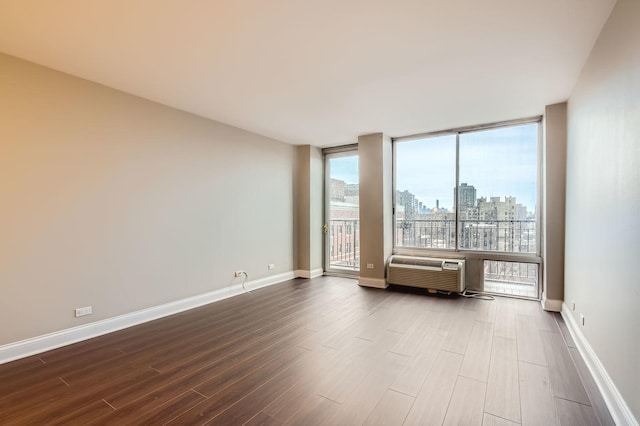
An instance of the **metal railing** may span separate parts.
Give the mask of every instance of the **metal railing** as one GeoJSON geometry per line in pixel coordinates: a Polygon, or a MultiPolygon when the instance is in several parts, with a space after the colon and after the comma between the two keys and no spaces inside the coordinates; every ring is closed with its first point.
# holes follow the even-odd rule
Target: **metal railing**
{"type": "MultiPolygon", "coordinates": [[[[536,220],[497,221],[464,220],[460,222],[459,248],[471,250],[505,252],[536,253],[536,220]]],[[[396,247],[435,248],[456,249],[455,220],[432,220],[416,219],[414,220],[397,220],[395,229],[396,247]]],[[[360,269],[360,232],[358,219],[331,219],[329,223],[329,259],[331,268],[356,271],[360,269]]],[[[502,262],[499,268],[497,263],[487,268],[485,278],[505,282],[530,282],[537,281],[537,265],[534,273],[531,269],[509,268],[502,262]]]]}
{"type": "Polygon", "coordinates": [[[534,263],[513,262],[490,260],[484,260],[484,277],[485,281],[490,280],[500,282],[506,282],[520,285],[533,286],[538,283],[538,265],[534,263]]]}
{"type": "MultiPolygon", "coordinates": [[[[487,221],[473,220],[460,220],[459,225],[458,248],[470,250],[527,253],[537,253],[536,220],[528,219],[526,220],[491,220],[487,221]]],[[[395,231],[396,247],[433,248],[456,249],[455,220],[441,219],[402,219],[396,221],[395,231]]]]}
{"type": "Polygon", "coordinates": [[[493,260],[484,260],[484,291],[496,293],[536,299],[539,297],[539,265],[535,263],[501,261],[493,260]]]}
{"type": "Polygon", "coordinates": [[[329,225],[329,246],[330,268],[349,270],[359,270],[360,262],[360,240],[359,219],[331,219],[329,225]]]}

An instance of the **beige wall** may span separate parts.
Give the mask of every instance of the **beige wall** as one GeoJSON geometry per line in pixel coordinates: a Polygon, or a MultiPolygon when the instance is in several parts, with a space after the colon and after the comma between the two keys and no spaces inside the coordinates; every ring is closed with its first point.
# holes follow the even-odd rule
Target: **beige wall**
{"type": "Polygon", "coordinates": [[[233,271],[244,269],[252,280],[293,270],[293,183],[294,147],[182,112],[4,55],[0,55],[0,312],[0,345],[222,288],[234,282],[233,271]],[[76,319],[72,309],[92,304],[94,315],[76,319]],[[269,263],[277,265],[274,271],[266,270],[269,263]]]}
{"type": "Polygon", "coordinates": [[[322,150],[316,147],[311,147],[310,152],[310,208],[310,265],[311,271],[316,271],[323,268],[323,258],[324,236],[323,232],[324,216],[324,166],[322,150]]]}
{"type": "Polygon", "coordinates": [[[360,136],[358,142],[359,169],[360,245],[360,284],[373,287],[386,287],[385,276],[385,264],[392,251],[393,238],[392,225],[392,144],[390,139],[379,132],[378,134],[360,136]],[[374,268],[367,268],[368,263],[374,268]]]}
{"type": "Polygon", "coordinates": [[[294,192],[296,197],[295,228],[295,241],[294,260],[295,268],[301,276],[310,277],[313,271],[322,269],[323,251],[323,234],[322,230],[323,222],[323,159],[321,149],[307,145],[296,147],[296,159],[294,179],[294,192]]]}
{"type": "Polygon", "coordinates": [[[567,102],[545,107],[543,132],[544,136],[542,166],[543,215],[542,244],[544,262],[543,269],[543,287],[542,302],[545,309],[559,311],[564,297],[564,253],[565,219],[566,154],[567,136],[567,102]]]}
{"type": "Polygon", "coordinates": [[[309,159],[311,146],[307,145],[295,147],[295,154],[296,158],[294,172],[294,192],[296,201],[294,219],[294,266],[296,270],[306,270],[310,271],[310,235],[309,231],[310,227],[310,163],[309,159]]]}
{"type": "Polygon", "coordinates": [[[577,321],[580,313],[585,314],[585,323],[581,330],[637,419],[640,419],[640,370],[637,366],[640,355],[640,280],[637,267],[640,254],[640,3],[636,0],[619,0],[603,30],[568,102],[568,129],[566,223],[565,301],[570,305],[575,300],[576,310],[572,314],[577,321]]]}

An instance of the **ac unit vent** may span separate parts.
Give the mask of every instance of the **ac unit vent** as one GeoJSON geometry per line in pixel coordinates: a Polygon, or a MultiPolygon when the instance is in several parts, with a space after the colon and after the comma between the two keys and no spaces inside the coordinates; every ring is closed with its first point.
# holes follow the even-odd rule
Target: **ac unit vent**
{"type": "Polygon", "coordinates": [[[398,256],[393,256],[390,261],[392,263],[398,265],[409,265],[418,266],[435,267],[440,268],[442,265],[442,261],[439,259],[418,257],[398,256]]]}
{"type": "Polygon", "coordinates": [[[452,292],[463,292],[465,288],[464,280],[465,272],[465,260],[394,255],[389,260],[387,267],[387,283],[392,284],[424,288],[432,290],[438,290],[452,292]]]}

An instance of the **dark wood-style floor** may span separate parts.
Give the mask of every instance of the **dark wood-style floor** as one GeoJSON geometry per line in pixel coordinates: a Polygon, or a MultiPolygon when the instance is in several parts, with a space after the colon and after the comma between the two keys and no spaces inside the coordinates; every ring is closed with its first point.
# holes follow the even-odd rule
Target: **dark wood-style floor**
{"type": "Polygon", "coordinates": [[[501,298],[494,301],[460,298],[442,298],[400,291],[359,288],[354,280],[324,276],[313,280],[294,280],[166,318],[0,366],[0,424],[118,424],[185,424],[254,425],[309,424],[350,425],[452,424],[469,425],[590,425],[614,424],[566,332],[560,316],[542,311],[538,302],[501,298]]]}

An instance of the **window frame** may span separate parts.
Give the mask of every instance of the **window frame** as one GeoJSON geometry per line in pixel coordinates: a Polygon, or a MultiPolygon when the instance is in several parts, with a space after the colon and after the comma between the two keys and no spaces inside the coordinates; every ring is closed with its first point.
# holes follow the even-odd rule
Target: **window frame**
{"type": "MultiPolygon", "coordinates": [[[[346,235],[343,233],[342,228],[339,230],[330,225],[331,221],[330,216],[330,186],[327,181],[330,179],[330,159],[334,158],[354,156],[359,156],[358,147],[357,143],[326,148],[322,149],[323,173],[323,219],[325,224],[329,226],[330,232],[330,238],[325,234],[323,238],[323,268],[325,275],[345,276],[350,277],[358,276],[360,272],[359,260],[359,256],[354,256],[354,263],[353,268],[343,268],[332,266],[332,258],[343,256],[342,246],[341,242],[346,235]],[[355,265],[358,265],[357,269],[355,265]]],[[[359,225],[359,217],[355,222],[359,225]]],[[[355,227],[353,232],[355,233],[355,227]]]]}
{"type": "MultiPolygon", "coordinates": [[[[543,209],[542,184],[542,132],[542,115],[528,118],[457,128],[441,131],[424,133],[392,138],[392,147],[393,157],[392,166],[393,208],[392,215],[394,235],[393,242],[393,253],[405,255],[433,256],[438,257],[448,256],[474,258],[490,260],[536,263],[542,265],[541,254],[543,250],[542,229],[543,209]],[[460,134],[519,125],[536,123],[538,127],[537,148],[536,222],[536,251],[532,253],[510,252],[493,251],[459,248],[459,225],[458,208],[455,213],[455,248],[426,248],[397,246],[395,237],[396,223],[397,163],[397,144],[407,141],[413,141],[433,137],[449,135],[456,135],[456,154],[455,187],[459,189],[460,183],[459,175],[460,171],[460,134]]],[[[457,206],[460,200],[455,200],[457,206]]]]}

